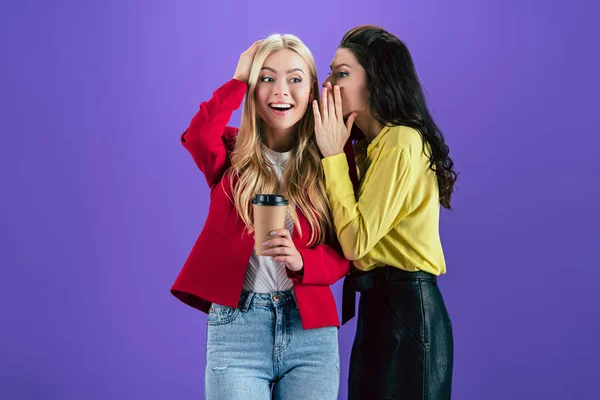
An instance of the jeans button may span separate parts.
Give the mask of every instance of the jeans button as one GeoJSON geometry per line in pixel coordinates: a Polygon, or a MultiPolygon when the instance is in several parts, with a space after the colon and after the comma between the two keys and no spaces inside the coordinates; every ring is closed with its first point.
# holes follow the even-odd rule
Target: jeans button
{"type": "Polygon", "coordinates": [[[273,294],[273,298],[272,296],[274,302],[279,302],[281,300],[281,296],[276,294],[274,296],[273,294]]]}

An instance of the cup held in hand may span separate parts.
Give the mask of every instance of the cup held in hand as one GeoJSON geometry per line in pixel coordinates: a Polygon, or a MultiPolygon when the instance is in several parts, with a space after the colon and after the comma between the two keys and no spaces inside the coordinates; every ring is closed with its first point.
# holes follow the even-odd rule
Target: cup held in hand
{"type": "Polygon", "coordinates": [[[252,201],[254,217],[255,243],[255,253],[260,256],[263,255],[263,250],[262,243],[270,239],[272,237],[268,234],[272,231],[281,229],[285,227],[285,219],[288,203],[284,196],[273,194],[257,194],[252,201]]]}

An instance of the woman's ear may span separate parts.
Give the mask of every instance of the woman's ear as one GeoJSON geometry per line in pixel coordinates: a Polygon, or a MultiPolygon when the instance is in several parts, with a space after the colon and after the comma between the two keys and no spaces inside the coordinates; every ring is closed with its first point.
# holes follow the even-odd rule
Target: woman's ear
{"type": "Polygon", "coordinates": [[[314,91],[314,85],[312,85],[310,90],[309,99],[309,107],[315,98],[314,91]]]}

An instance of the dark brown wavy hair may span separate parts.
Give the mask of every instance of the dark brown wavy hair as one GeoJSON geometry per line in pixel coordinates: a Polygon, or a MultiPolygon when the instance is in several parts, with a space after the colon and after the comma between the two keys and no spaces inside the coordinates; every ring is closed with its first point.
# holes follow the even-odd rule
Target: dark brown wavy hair
{"type": "Polygon", "coordinates": [[[440,195],[440,203],[444,208],[451,209],[450,203],[458,173],[453,169],[454,163],[449,154],[449,149],[442,133],[432,118],[428,109],[423,91],[416,72],[412,58],[406,45],[394,35],[379,27],[371,25],[364,25],[352,29],[345,34],[339,47],[349,49],[366,72],[367,85],[369,92],[368,104],[371,112],[376,120],[382,125],[407,126],[419,131],[422,137],[425,152],[425,144],[429,145],[431,152],[426,152],[430,161],[430,169],[436,172],[440,195]]]}

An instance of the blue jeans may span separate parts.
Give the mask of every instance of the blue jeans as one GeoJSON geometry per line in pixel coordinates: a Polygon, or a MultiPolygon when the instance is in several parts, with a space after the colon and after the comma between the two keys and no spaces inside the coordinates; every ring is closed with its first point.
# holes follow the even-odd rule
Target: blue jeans
{"type": "Polygon", "coordinates": [[[307,330],[302,329],[300,317],[292,291],[269,293],[242,293],[239,308],[234,308],[213,304],[209,313],[208,320],[205,384],[205,395],[207,400],[261,400],[266,399],[289,400],[337,400],[339,385],[339,361],[337,327],[329,327],[307,330]]]}

